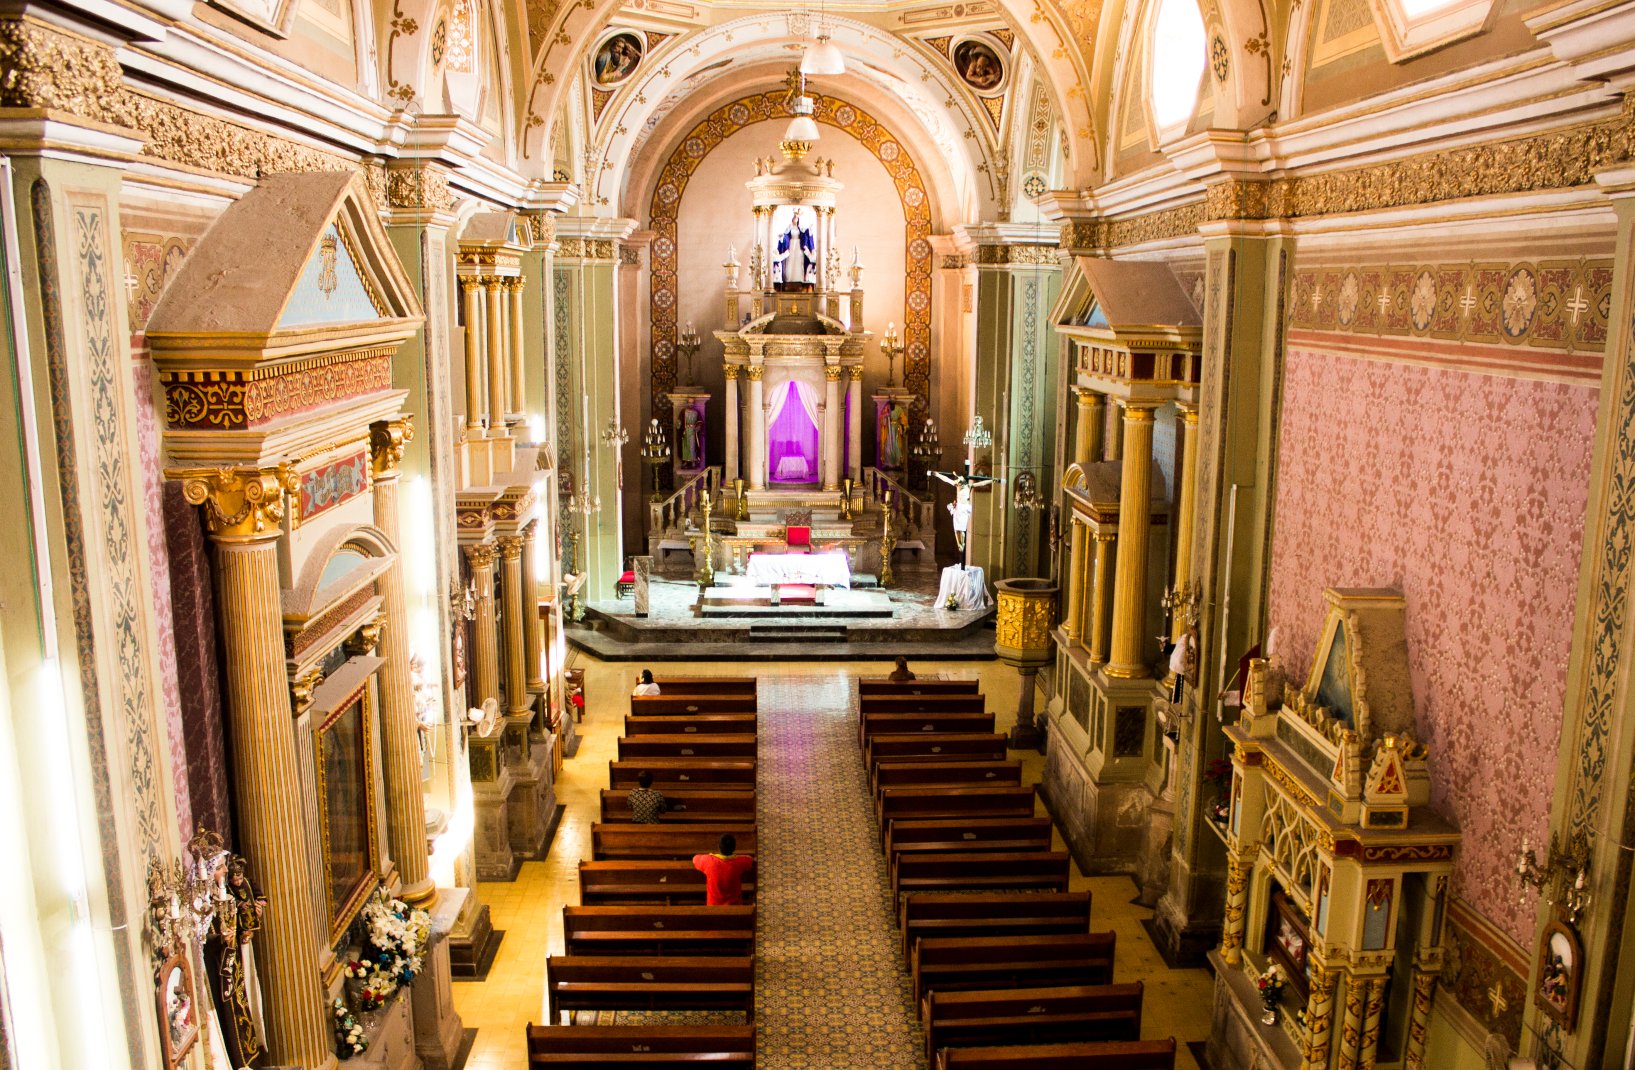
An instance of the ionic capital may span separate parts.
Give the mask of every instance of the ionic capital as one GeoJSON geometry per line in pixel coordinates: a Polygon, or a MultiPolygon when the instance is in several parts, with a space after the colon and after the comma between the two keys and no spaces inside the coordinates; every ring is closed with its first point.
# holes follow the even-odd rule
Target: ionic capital
{"type": "Polygon", "coordinates": [[[285,493],[296,490],[296,478],[287,466],[279,465],[271,468],[235,467],[167,471],[168,478],[182,480],[184,497],[189,504],[203,506],[208,530],[219,541],[248,541],[273,538],[281,534],[285,508],[285,493]]]}

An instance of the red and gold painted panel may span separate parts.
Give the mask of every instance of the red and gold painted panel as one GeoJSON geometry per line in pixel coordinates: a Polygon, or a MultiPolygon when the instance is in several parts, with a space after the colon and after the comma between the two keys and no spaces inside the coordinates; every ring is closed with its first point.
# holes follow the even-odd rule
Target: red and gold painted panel
{"type": "Polygon", "coordinates": [[[166,417],[170,427],[212,430],[236,430],[268,423],[278,418],[392,387],[390,349],[380,349],[292,362],[249,372],[171,370],[160,373],[166,396],[166,417]]]}
{"type": "Polygon", "coordinates": [[[354,455],[338,459],[301,474],[299,484],[300,520],[305,522],[356,497],[369,489],[369,461],[367,451],[361,450],[354,455]]]}
{"type": "MultiPolygon", "coordinates": [[[[787,122],[786,90],[777,90],[742,98],[724,105],[696,124],[662,167],[650,206],[652,374],[651,403],[654,414],[668,413],[667,393],[675,387],[678,285],[677,217],[688,180],[707,156],[729,136],[757,122],[787,122]]],[[[867,148],[886,169],[898,190],[905,221],[904,371],[906,387],[929,401],[932,250],[930,242],[932,223],[927,186],[905,145],[871,115],[845,100],[814,94],[815,121],[842,130],[867,148]]]]}

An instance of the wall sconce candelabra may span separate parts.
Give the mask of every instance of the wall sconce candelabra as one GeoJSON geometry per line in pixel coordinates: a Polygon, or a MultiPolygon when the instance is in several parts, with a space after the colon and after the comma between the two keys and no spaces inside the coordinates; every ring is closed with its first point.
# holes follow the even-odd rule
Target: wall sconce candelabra
{"type": "Polygon", "coordinates": [[[1038,480],[1032,471],[1024,470],[1016,476],[1013,492],[1013,505],[1019,510],[1031,512],[1038,509],[1042,505],[1038,490],[1038,480]]]}
{"type": "Polygon", "coordinates": [[[905,348],[902,341],[902,337],[897,333],[894,323],[889,323],[886,332],[879,342],[881,351],[888,359],[888,381],[886,385],[889,389],[895,386],[894,377],[894,361],[903,355],[905,348]]]}
{"type": "MultiPolygon", "coordinates": [[[[1198,618],[1198,611],[1201,600],[1201,581],[1194,580],[1184,591],[1178,583],[1166,590],[1161,599],[1161,605],[1165,613],[1166,623],[1172,624],[1178,617],[1187,628],[1196,625],[1198,618]]],[[[1169,636],[1160,636],[1161,641],[1168,642],[1169,636]]]]}
{"type": "MultiPolygon", "coordinates": [[[[677,347],[686,367],[686,383],[690,384],[695,381],[694,361],[701,344],[700,336],[695,332],[693,322],[688,321],[677,341],[677,347]]],[[[736,270],[734,265],[734,276],[736,270]]]]}
{"type": "Polygon", "coordinates": [[[1588,883],[1590,866],[1590,851],[1587,837],[1581,833],[1572,834],[1563,848],[1552,831],[1545,863],[1539,864],[1528,838],[1524,837],[1517,860],[1516,869],[1524,894],[1528,886],[1537,889],[1547,904],[1558,908],[1570,924],[1576,924],[1578,917],[1586,911],[1591,899],[1588,883]]]}
{"type": "Polygon", "coordinates": [[[927,489],[931,485],[930,472],[935,462],[941,456],[941,447],[938,430],[932,418],[927,417],[916,441],[911,448],[911,455],[920,461],[925,470],[924,476],[927,489]]]}
{"type": "Polygon", "coordinates": [[[642,463],[650,467],[652,472],[653,490],[651,501],[656,504],[664,500],[660,488],[659,469],[670,461],[672,452],[665,430],[657,418],[652,418],[644,434],[641,455],[642,463]]]}

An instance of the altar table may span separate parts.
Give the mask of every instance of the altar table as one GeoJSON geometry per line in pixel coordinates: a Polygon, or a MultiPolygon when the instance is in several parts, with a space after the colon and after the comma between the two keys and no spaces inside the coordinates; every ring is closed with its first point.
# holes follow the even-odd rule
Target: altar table
{"type": "Polygon", "coordinates": [[[746,574],[753,583],[759,586],[771,586],[777,584],[821,584],[833,587],[849,589],[851,576],[847,556],[844,552],[791,554],[765,553],[751,553],[747,559],[746,574]]]}
{"type": "Polygon", "coordinates": [[[811,469],[807,461],[803,456],[796,454],[790,454],[780,459],[776,468],[775,477],[780,480],[811,480],[811,469]]]}

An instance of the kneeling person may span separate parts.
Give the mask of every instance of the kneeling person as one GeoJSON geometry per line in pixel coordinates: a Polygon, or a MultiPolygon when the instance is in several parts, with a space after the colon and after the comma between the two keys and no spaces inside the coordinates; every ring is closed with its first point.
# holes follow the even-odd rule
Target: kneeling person
{"type": "Polygon", "coordinates": [[[742,887],[744,874],[754,865],[752,855],[735,855],[736,841],[732,834],[724,834],[720,837],[718,853],[694,855],[693,866],[706,875],[707,905],[743,905],[742,887]]]}

